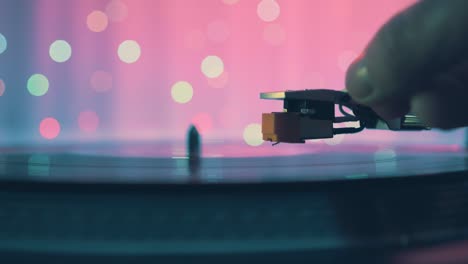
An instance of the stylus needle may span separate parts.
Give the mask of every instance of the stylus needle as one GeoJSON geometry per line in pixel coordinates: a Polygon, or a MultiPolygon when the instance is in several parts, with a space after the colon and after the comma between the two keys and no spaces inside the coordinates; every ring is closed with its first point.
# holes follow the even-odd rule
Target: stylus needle
{"type": "Polygon", "coordinates": [[[188,157],[189,159],[196,158],[200,157],[201,152],[200,139],[200,135],[196,127],[192,125],[189,129],[188,135],[187,146],[187,151],[188,157]]]}
{"type": "Polygon", "coordinates": [[[192,125],[189,129],[187,137],[187,151],[189,170],[191,175],[196,177],[198,175],[200,168],[201,146],[201,142],[200,135],[198,131],[195,126],[192,125]]]}

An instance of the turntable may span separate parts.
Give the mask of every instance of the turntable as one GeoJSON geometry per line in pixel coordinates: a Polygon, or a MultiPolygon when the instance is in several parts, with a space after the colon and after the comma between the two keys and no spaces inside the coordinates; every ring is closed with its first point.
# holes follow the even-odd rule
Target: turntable
{"type": "Polygon", "coordinates": [[[188,261],[207,263],[237,263],[241,261],[280,263],[286,262],[297,263],[316,261],[323,263],[340,263],[345,259],[355,263],[429,263],[442,263],[451,258],[468,260],[465,241],[468,235],[467,190],[467,155],[457,146],[396,147],[380,149],[370,145],[343,145],[338,148],[316,143],[299,145],[281,144],[277,146],[264,145],[254,150],[246,145],[225,143],[203,145],[203,155],[199,157],[197,170],[193,170],[193,159],[185,155],[173,156],[172,151],[177,144],[114,143],[44,148],[3,149],[1,159],[0,253],[3,259],[13,263],[24,261],[80,263],[100,261],[116,263],[153,263],[157,261],[180,263],[188,261]]]}
{"type": "Polygon", "coordinates": [[[0,263],[113,263],[374,263],[411,264],[468,263],[468,156],[462,141],[463,131],[443,132],[432,130],[412,114],[393,120],[383,120],[369,108],[355,103],[344,91],[305,88],[343,86],[346,68],[384,20],[406,5],[408,1],[388,0],[383,9],[381,1],[359,1],[359,8],[354,8],[354,1],[239,1],[235,0],[191,1],[118,0],[70,1],[57,0],[37,1],[1,1],[0,14],[0,263]],[[296,89],[271,93],[260,93],[271,90],[296,89]]]}

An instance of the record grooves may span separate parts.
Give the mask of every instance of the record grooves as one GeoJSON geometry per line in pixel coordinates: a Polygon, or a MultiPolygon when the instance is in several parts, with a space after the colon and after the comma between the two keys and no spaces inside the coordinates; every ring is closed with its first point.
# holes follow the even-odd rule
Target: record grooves
{"type": "Polygon", "coordinates": [[[54,255],[67,261],[74,256],[87,257],[99,256],[106,260],[119,262],[131,257],[145,263],[147,257],[168,261],[182,261],[180,254],[207,262],[220,261],[219,256],[232,256],[233,263],[245,258],[261,260],[268,257],[270,262],[290,260],[302,256],[309,260],[331,262],[344,257],[364,263],[384,263],[401,254],[427,247],[455,243],[468,239],[468,197],[467,160],[465,152],[439,153],[398,153],[393,157],[382,156],[377,162],[374,153],[355,155],[343,152],[283,157],[283,164],[275,157],[239,158],[224,158],[204,159],[199,174],[194,178],[187,171],[175,173],[180,167],[167,172],[167,161],[180,162],[169,158],[124,158],[129,168],[113,168],[114,161],[122,162],[121,158],[95,157],[94,164],[107,160],[102,168],[90,167],[98,172],[96,178],[83,176],[79,181],[74,178],[90,171],[81,167],[88,157],[82,156],[51,154],[48,160],[48,170],[41,170],[42,162],[28,168],[27,155],[19,154],[5,157],[2,177],[16,173],[18,179],[11,177],[0,183],[0,251],[15,260],[25,253],[39,258],[54,255]],[[407,171],[411,172],[411,163],[425,174],[402,175],[407,171]],[[296,166],[275,172],[279,168],[268,169],[268,164],[296,166]],[[256,162],[260,167],[238,168],[242,163],[249,164],[256,162]],[[177,177],[169,180],[156,177],[157,171],[166,177],[177,177]],[[68,166],[60,167],[65,160],[69,161],[68,166]],[[314,166],[321,170],[311,171],[314,166]],[[125,170],[120,175],[116,170],[125,170]],[[146,178],[153,173],[153,179],[146,178]],[[305,166],[307,159],[311,165],[305,166]]]}

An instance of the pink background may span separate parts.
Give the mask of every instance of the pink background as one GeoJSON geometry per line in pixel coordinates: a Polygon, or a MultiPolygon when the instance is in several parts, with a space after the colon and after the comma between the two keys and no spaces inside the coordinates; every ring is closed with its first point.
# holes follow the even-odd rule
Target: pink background
{"type": "MultiPolygon", "coordinates": [[[[261,123],[261,112],[281,111],[281,103],[259,100],[259,92],[310,88],[344,89],[345,68],[361,51],[382,23],[400,10],[414,2],[407,0],[275,0],[281,10],[275,21],[267,22],[260,18],[257,9],[262,0],[240,0],[230,5],[228,0],[116,0],[123,9],[123,20],[117,22],[111,21],[103,32],[92,32],[87,25],[87,15],[96,10],[105,12],[111,0],[64,0],[10,1],[0,1],[0,31],[8,40],[8,51],[0,55],[0,77],[5,83],[5,92],[0,98],[0,117],[2,142],[38,142],[45,143],[73,140],[156,140],[183,139],[190,124],[195,123],[202,132],[205,139],[242,141],[244,128],[251,123],[261,123]],[[40,72],[48,77],[50,84],[48,94],[32,99],[25,87],[27,79],[31,74],[40,72]],[[117,54],[118,45],[126,40],[135,40],[141,46],[141,57],[133,64],[122,63],[117,54]],[[203,58],[214,54],[223,60],[225,73],[217,79],[210,79],[203,75],[200,66],[203,58]],[[72,47],[72,57],[64,63],[54,62],[49,55],[49,45],[57,39],[66,40],[72,47]],[[194,96],[188,104],[175,103],[171,96],[171,86],[178,81],[187,81],[193,86],[194,96]],[[59,120],[61,127],[60,135],[51,141],[43,138],[39,132],[40,122],[49,116],[59,120]],[[94,71],[100,71],[101,78],[92,79],[94,71]],[[92,89],[97,82],[104,91],[92,89]],[[11,110],[20,104],[22,109],[11,110]],[[19,123],[12,126],[12,120],[19,123]]],[[[451,133],[425,132],[424,136],[412,133],[368,132],[353,136],[347,136],[344,141],[393,142],[410,142],[454,144],[461,140],[462,132],[456,131],[451,133]]]]}

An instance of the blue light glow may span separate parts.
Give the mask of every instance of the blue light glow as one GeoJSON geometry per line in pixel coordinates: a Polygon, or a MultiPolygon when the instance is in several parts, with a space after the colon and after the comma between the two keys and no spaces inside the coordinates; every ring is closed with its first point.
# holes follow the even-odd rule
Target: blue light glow
{"type": "Polygon", "coordinates": [[[7,40],[4,35],[3,36],[0,32],[0,54],[4,53],[6,51],[7,47],[7,40]]]}

